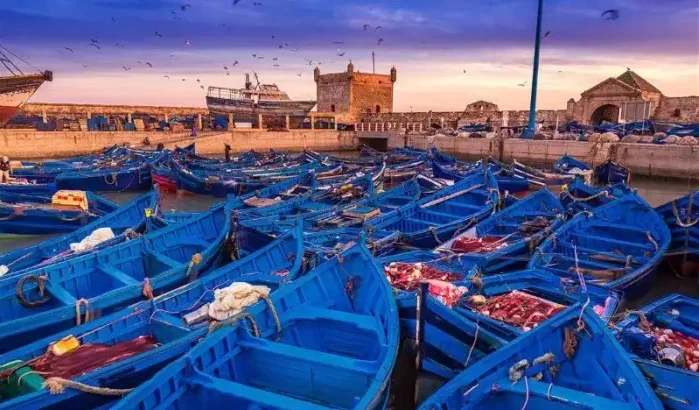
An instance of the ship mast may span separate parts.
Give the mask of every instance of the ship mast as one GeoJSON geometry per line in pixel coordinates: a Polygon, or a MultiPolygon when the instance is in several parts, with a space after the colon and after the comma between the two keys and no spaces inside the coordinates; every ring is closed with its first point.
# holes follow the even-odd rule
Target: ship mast
{"type": "Polygon", "coordinates": [[[0,45],[0,63],[13,75],[18,75],[17,72],[18,72],[20,76],[24,74],[20,68],[12,62],[2,49],[9,51],[0,45]]]}

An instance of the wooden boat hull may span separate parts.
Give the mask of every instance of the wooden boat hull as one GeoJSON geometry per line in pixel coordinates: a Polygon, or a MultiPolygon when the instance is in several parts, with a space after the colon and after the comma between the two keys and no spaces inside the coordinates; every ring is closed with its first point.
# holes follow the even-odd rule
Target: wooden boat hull
{"type": "Polygon", "coordinates": [[[8,122],[29,99],[47,79],[47,75],[41,74],[26,75],[6,76],[0,77],[0,128],[3,128],[8,122]]]}
{"type": "MultiPolygon", "coordinates": [[[[646,351],[637,342],[637,335],[644,333],[639,322],[639,315],[630,314],[615,325],[615,332],[655,392],[666,408],[674,410],[686,410],[695,409],[699,400],[699,374],[686,368],[660,363],[657,356],[646,351]]],[[[699,327],[696,322],[696,318],[699,313],[699,301],[689,297],[677,294],[673,294],[642,307],[640,311],[652,326],[658,326],[675,331],[694,338],[699,338],[699,327]]],[[[657,341],[657,337],[650,335],[652,341],[657,341]]]]}
{"type": "Polygon", "coordinates": [[[79,242],[97,229],[108,227],[117,235],[126,235],[128,230],[133,230],[135,235],[139,230],[140,225],[145,225],[145,213],[148,208],[153,214],[157,213],[158,194],[154,192],[150,192],[139,197],[117,209],[72,232],[50,239],[29,247],[15,250],[4,254],[0,256],[0,265],[7,266],[10,270],[7,275],[17,274],[59,257],[67,258],[77,256],[70,253],[70,244],[79,242]]]}
{"type": "Polygon", "coordinates": [[[231,215],[230,210],[224,203],[182,224],[167,227],[107,249],[28,270],[20,277],[13,276],[0,279],[0,353],[68,328],[90,318],[90,312],[109,314],[144,298],[144,293],[157,295],[178,286],[217,267],[222,257],[222,245],[229,232],[231,215]],[[37,288],[37,282],[44,282],[46,290],[42,292],[37,288]],[[34,279],[27,282],[27,276],[34,279]]]}
{"type": "Polygon", "coordinates": [[[87,193],[89,207],[87,211],[80,209],[67,209],[51,205],[51,197],[38,196],[0,192],[0,233],[8,235],[40,235],[72,232],[90,223],[105,214],[115,211],[119,206],[114,203],[93,193],[87,193]]]}
{"type": "Polygon", "coordinates": [[[652,285],[658,264],[669,247],[671,236],[667,226],[657,213],[642,199],[636,194],[629,194],[596,209],[593,214],[582,213],[575,216],[539,247],[530,260],[528,267],[543,269],[560,276],[578,278],[577,272],[587,281],[611,290],[622,293],[626,300],[633,300],[644,294],[652,285]]]}
{"type": "Polygon", "coordinates": [[[110,171],[91,171],[76,173],[64,173],[56,177],[56,185],[58,189],[74,189],[90,191],[107,191],[148,190],[152,185],[152,179],[150,171],[147,165],[142,165],[124,170],[110,171]]]}
{"type": "MultiPolygon", "coordinates": [[[[49,345],[70,335],[79,337],[83,343],[93,343],[110,345],[143,336],[153,336],[161,345],[153,350],[109,364],[77,377],[78,381],[90,385],[101,385],[108,388],[123,386],[131,388],[145,382],[164,366],[192,349],[208,332],[207,327],[200,324],[186,325],[181,317],[202,305],[213,300],[213,290],[227,286],[234,281],[267,286],[274,292],[290,279],[298,276],[302,265],[303,247],[299,228],[289,231],[272,242],[198,280],[149,301],[138,303],[112,314],[33,342],[2,356],[9,361],[33,358],[43,355],[49,345]]],[[[93,408],[112,405],[120,396],[100,396],[69,389],[59,395],[50,394],[45,388],[10,398],[6,396],[0,404],[0,409],[30,408],[35,409],[50,407],[93,408]]]]}
{"type": "Polygon", "coordinates": [[[613,161],[609,161],[596,167],[594,171],[594,176],[598,183],[607,185],[611,185],[620,183],[624,183],[628,184],[630,181],[631,173],[629,169],[613,161]]]}
{"type": "Polygon", "coordinates": [[[699,272],[699,225],[696,224],[699,219],[699,192],[694,192],[690,195],[686,195],[655,208],[664,220],[670,230],[672,236],[672,240],[666,258],[672,265],[679,272],[684,276],[692,276],[699,272]]]}
{"type": "Polygon", "coordinates": [[[222,98],[218,98],[207,96],[206,99],[208,107],[211,113],[221,115],[235,114],[235,120],[244,119],[248,119],[257,120],[256,116],[260,114],[264,115],[295,116],[306,117],[316,104],[316,101],[272,101],[260,100],[256,103],[252,100],[238,100],[222,98]]]}
{"type": "Polygon", "coordinates": [[[589,308],[585,308],[583,303],[577,303],[531,331],[493,353],[463,372],[422,403],[418,410],[483,410],[487,409],[512,410],[521,410],[524,402],[533,409],[579,409],[581,405],[589,409],[632,408],[642,410],[662,410],[662,405],[639,371],[611,333],[589,308]],[[572,348],[573,339],[578,342],[572,348]],[[579,335],[582,330],[586,336],[579,335]]]}

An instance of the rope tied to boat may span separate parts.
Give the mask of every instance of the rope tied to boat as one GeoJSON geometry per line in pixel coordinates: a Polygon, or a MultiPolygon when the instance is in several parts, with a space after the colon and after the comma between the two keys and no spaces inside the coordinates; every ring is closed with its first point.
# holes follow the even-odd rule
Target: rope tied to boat
{"type": "Polygon", "coordinates": [[[654,245],[656,253],[659,249],[659,246],[655,239],[653,237],[650,231],[647,231],[646,234],[649,241],[654,245]]]}
{"type": "Polygon", "coordinates": [[[143,286],[142,291],[143,296],[150,300],[154,299],[153,289],[150,283],[150,278],[146,277],[143,282],[143,286]]]}
{"type": "Polygon", "coordinates": [[[58,377],[50,377],[43,382],[42,387],[49,390],[50,395],[64,394],[66,388],[71,388],[86,393],[105,396],[124,396],[134,390],[133,388],[127,389],[116,389],[94,386],[58,377]]]}
{"type": "Polygon", "coordinates": [[[46,293],[46,286],[45,284],[48,279],[46,275],[28,275],[21,278],[18,282],[15,289],[18,300],[21,305],[28,308],[36,307],[47,303],[50,299],[50,295],[46,293]],[[40,299],[36,301],[29,301],[24,294],[24,286],[29,281],[36,282],[38,289],[40,299]]]}
{"type": "Polygon", "coordinates": [[[277,333],[281,333],[282,329],[281,323],[275,306],[271,299],[268,295],[260,295],[260,296],[267,304],[275,322],[276,329],[277,333]]]}
{"type": "Polygon", "coordinates": [[[601,191],[587,197],[577,197],[570,193],[570,191],[566,191],[562,194],[570,198],[575,202],[587,202],[597,198],[601,196],[603,196],[606,198],[610,198],[609,192],[605,190],[601,191]]]}
{"type": "Polygon", "coordinates": [[[475,273],[471,279],[470,281],[474,286],[475,287],[479,289],[483,287],[482,273],[480,269],[478,268],[477,268],[475,273]]]}
{"type": "Polygon", "coordinates": [[[77,300],[75,304],[76,316],[76,325],[81,325],[82,323],[81,306],[85,306],[84,323],[88,323],[91,318],[89,307],[89,302],[86,298],[82,298],[77,300]]]}
{"type": "Polygon", "coordinates": [[[111,182],[109,179],[110,174],[105,174],[104,176],[104,180],[106,184],[111,185],[117,185],[118,181],[118,173],[114,172],[111,175],[111,182]]]}
{"type": "Polygon", "coordinates": [[[647,331],[647,332],[651,330],[652,326],[651,322],[646,318],[645,312],[637,310],[630,310],[626,312],[625,313],[626,318],[627,317],[631,315],[637,315],[639,319],[639,326],[642,330],[647,331]]]}
{"type": "Polygon", "coordinates": [[[699,218],[696,220],[692,221],[691,218],[691,213],[688,213],[687,218],[687,222],[683,222],[680,217],[676,202],[674,199],[672,202],[672,209],[673,215],[676,219],[675,223],[681,227],[688,228],[694,226],[698,221],[699,223],[699,218]]]}
{"type": "Polygon", "coordinates": [[[479,324],[480,323],[476,322],[476,327],[473,338],[473,342],[471,346],[470,347],[468,355],[464,364],[464,367],[468,367],[472,354],[478,339],[479,328],[479,324]]]}
{"type": "MultiPolygon", "coordinates": [[[[201,263],[203,259],[201,254],[199,253],[195,253],[191,258],[189,263],[188,264],[185,277],[189,277],[192,272],[193,268],[201,263]]],[[[197,279],[196,274],[190,279],[193,280],[197,279]]]]}
{"type": "Polygon", "coordinates": [[[15,205],[17,206],[12,206],[13,210],[13,212],[7,216],[6,217],[2,217],[1,216],[0,221],[5,221],[10,220],[23,215],[26,210],[29,209],[29,206],[23,205],[15,205]]]}
{"type": "Polygon", "coordinates": [[[488,188],[488,192],[491,194],[495,193],[496,199],[494,206],[494,212],[496,212],[501,209],[502,201],[501,195],[499,189],[493,188],[488,188]]]}
{"type": "Polygon", "coordinates": [[[225,320],[214,323],[209,326],[208,332],[209,334],[215,331],[220,328],[228,325],[232,325],[239,321],[240,319],[244,318],[248,319],[251,324],[252,328],[252,332],[255,337],[259,337],[260,333],[259,328],[255,319],[249,312],[243,311],[225,320]]]}
{"type": "Polygon", "coordinates": [[[442,242],[438,236],[437,232],[437,228],[433,226],[430,226],[428,229],[432,235],[434,239],[437,243],[441,245],[442,243],[442,242]]]}

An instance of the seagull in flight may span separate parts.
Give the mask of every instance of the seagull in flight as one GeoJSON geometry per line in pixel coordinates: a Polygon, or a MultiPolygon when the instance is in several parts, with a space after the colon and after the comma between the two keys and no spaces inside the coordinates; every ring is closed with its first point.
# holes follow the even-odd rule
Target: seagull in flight
{"type": "Polygon", "coordinates": [[[189,40],[185,40],[185,45],[187,45],[187,46],[191,45],[190,41],[189,40]]]}
{"type": "Polygon", "coordinates": [[[526,85],[527,81],[523,82],[525,83],[518,84],[518,86],[523,87],[526,85]]]}
{"type": "Polygon", "coordinates": [[[88,68],[88,65],[84,64],[82,64],[84,68],[88,68]]]}
{"type": "Polygon", "coordinates": [[[296,75],[300,77],[301,77],[303,73],[301,72],[300,72],[296,75]]]}
{"type": "Polygon", "coordinates": [[[378,45],[380,45],[384,40],[383,38],[379,38],[377,44],[378,45]]]}
{"type": "Polygon", "coordinates": [[[383,28],[383,27],[379,25],[379,26],[376,27],[375,30],[376,31],[383,28]]]}
{"type": "Polygon", "coordinates": [[[164,78],[170,79],[170,76],[168,75],[164,75],[164,78]]]}
{"type": "Polygon", "coordinates": [[[253,6],[261,6],[264,4],[260,2],[253,2],[253,4],[252,2],[253,6]]]}
{"type": "Polygon", "coordinates": [[[369,27],[372,27],[368,24],[364,24],[363,27],[364,31],[367,31],[369,27]]]}
{"type": "Polygon", "coordinates": [[[199,88],[204,89],[204,86],[202,85],[199,86],[201,87],[199,88]]]}
{"type": "Polygon", "coordinates": [[[74,50],[70,49],[72,48],[67,47],[63,47],[64,49],[70,51],[72,53],[74,53],[74,50]]]}
{"type": "Polygon", "coordinates": [[[343,56],[347,53],[345,52],[341,52],[343,53],[338,53],[337,55],[342,57],[343,56]]]}
{"type": "Polygon", "coordinates": [[[233,0],[233,4],[234,6],[238,4],[241,0],[233,0]]]}
{"type": "Polygon", "coordinates": [[[239,64],[238,60],[235,60],[232,65],[234,67],[239,64]]]}
{"type": "Polygon", "coordinates": [[[463,73],[466,74],[467,72],[467,70],[463,70],[463,73]]]}
{"type": "Polygon", "coordinates": [[[188,6],[189,7],[191,8],[192,6],[189,4],[184,4],[186,5],[183,5],[179,8],[183,11],[186,11],[188,6]]]}
{"type": "Polygon", "coordinates": [[[101,49],[101,47],[94,43],[91,43],[90,46],[92,46],[98,49],[101,49]]]}
{"type": "Polygon", "coordinates": [[[223,66],[224,70],[228,70],[228,67],[227,66],[223,66]]]}
{"type": "Polygon", "coordinates": [[[607,16],[605,20],[615,20],[619,18],[619,10],[617,9],[608,9],[602,13],[600,17],[604,17],[607,16]]]}
{"type": "Polygon", "coordinates": [[[96,44],[100,42],[96,39],[91,39],[91,43],[92,43],[96,44]]]}
{"type": "Polygon", "coordinates": [[[280,67],[280,65],[278,64],[274,64],[274,67],[280,67]]]}
{"type": "Polygon", "coordinates": [[[130,70],[132,68],[130,67],[122,66],[122,68],[126,71],[130,70]]]}
{"type": "Polygon", "coordinates": [[[546,38],[548,36],[552,33],[552,30],[548,30],[544,35],[542,38],[546,38]]]}
{"type": "Polygon", "coordinates": [[[185,80],[186,82],[186,78],[182,78],[183,83],[185,80]]]}
{"type": "Polygon", "coordinates": [[[147,65],[152,68],[153,66],[150,62],[146,62],[146,66],[147,65]]]}
{"type": "Polygon", "coordinates": [[[201,82],[200,79],[196,79],[196,81],[200,83],[201,82]]]}
{"type": "Polygon", "coordinates": [[[157,31],[155,31],[155,35],[161,38],[163,37],[163,35],[157,31]]]}
{"type": "Polygon", "coordinates": [[[278,59],[278,57],[274,57],[273,60],[273,61],[277,61],[278,59]]]}
{"type": "Polygon", "coordinates": [[[115,23],[117,22],[115,18],[113,17],[111,17],[112,22],[115,23]]]}
{"type": "Polygon", "coordinates": [[[123,45],[119,43],[115,43],[114,46],[115,47],[119,47],[124,48],[124,45],[123,45]]]}

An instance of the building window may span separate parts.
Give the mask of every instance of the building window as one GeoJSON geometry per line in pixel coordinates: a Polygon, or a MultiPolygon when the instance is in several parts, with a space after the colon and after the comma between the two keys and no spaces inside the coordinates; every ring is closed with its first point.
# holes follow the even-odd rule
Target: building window
{"type": "Polygon", "coordinates": [[[367,114],[371,114],[371,108],[367,108],[366,111],[367,114]]]}
{"type": "Polygon", "coordinates": [[[679,107],[678,109],[675,109],[673,113],[673,117],[677,117],[676,118],[680,117],[680,113],[681,114],[679,107]]]}
{"type": "Polygon", "coordinates": [[[334,104],[332,104],[331,107],[331,112],[335,112],[336,109],[334,104]]]}
{"type": "Polygon", "coordinates": [[[376,105],[375,109],[376,113],[380,113],[381,111],[380,106],[378,105],[376,105]]]}

